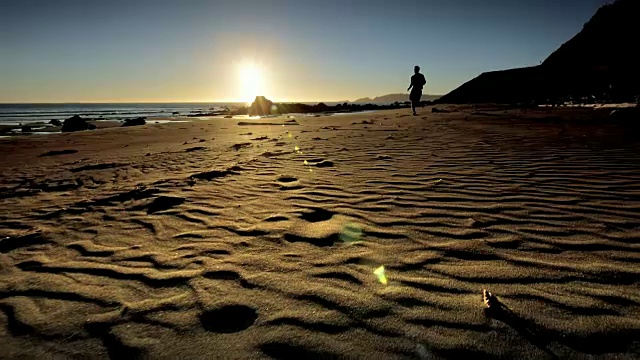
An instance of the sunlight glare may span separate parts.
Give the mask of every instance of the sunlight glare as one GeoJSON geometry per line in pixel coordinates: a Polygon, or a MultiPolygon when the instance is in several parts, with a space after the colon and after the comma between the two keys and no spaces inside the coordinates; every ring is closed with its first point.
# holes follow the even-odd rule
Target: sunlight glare
{"type": "Polygon", "coordinates": [[[240,94],[242,101],[252,103],[256,96],[266,96],[265,89],[265,82],[263,69],[255,63],[251,62],[245,62],[239,65],[240,89],[240,94]]]}

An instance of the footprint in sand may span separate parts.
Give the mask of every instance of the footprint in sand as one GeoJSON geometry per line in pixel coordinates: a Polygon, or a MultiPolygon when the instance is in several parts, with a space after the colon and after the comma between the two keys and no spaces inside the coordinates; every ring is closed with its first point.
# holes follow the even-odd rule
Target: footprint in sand
{"type": "Polygon", "coordinates": [[[283,190],[295,190],[303,188],[303,187],[299,182],[297,178],[292,176],[282,175],[277,180],[280,184],[280,189],[283,190]]]}
{"type": "Polygon", "coordinates": [[[147,210],[148,214],[152,214],[164,210],[166,210],[179,205],[185,202],[185,198],[180,197],[166,196],[161,196],[156,198],[148,205],[147,210]]]}
{"type": "Polygon", "coordinates": [[[279,183],[280,182],[287,183],[293,182],[298,180],[298,179],[292,176],[283,175],[278,178],[279,183]]]}
{"type": "Polygon", "coordinates": [[[237,304],[231,304],[229,305],[225,305],[202,312],[199,317],[202,325],[205,330],[216,333],[232,333],[239,332],[248,328],[255,323],[258,316],[257,311],[249,306],[237,304]]]}

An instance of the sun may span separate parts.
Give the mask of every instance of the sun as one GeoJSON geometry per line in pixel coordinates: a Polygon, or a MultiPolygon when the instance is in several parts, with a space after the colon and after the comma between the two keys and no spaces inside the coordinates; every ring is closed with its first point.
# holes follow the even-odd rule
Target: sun
{"type": "Polygon", "coordinates": [[[252,62],[246,62],[239,65],[240,93],[241,101],[252,103],[256,96],[262,95],[266,95],[265,93],[266,87],[263,68],[252,62]]]}

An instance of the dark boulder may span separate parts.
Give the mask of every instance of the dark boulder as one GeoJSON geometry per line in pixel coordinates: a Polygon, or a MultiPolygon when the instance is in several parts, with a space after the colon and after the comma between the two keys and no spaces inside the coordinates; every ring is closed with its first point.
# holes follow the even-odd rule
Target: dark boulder
{"type": "Polygon", "coordinates": [[[49,125],[50,124],[54,126],[62,126],[62,122],[60,120],[56,119],[53,119],[49,121],[49,125]]]}
{"type": "Polygon", "coordinates": [[[74,115],[74,116],[69,118],[64,121],[61,131],[64,132],[71,132],[87,130],[92,130],[96,128],[96,126],[92,124],[85,122],[87,121],[78,115],[74,115]]]}
{"type": "Polygon", "coordinates": [[[24,133],[27,132],[31,132],[32,130],[31,126],[26,125],[21,127],[21,131],[24,133]]]}
{"type": "Polygon", "coordinates": [[[137,126],[144,125],[146,124],[145,117],[139,117],[137,118],[125,119],[125,121],[123,125],[121,126],[125,127],[132,126],[137,126]]]}

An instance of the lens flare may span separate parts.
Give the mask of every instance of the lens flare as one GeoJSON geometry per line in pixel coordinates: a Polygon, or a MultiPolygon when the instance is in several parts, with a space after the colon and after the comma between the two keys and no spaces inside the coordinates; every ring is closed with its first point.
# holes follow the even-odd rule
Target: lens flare
{"type": "Polygon", "coordinates": [[[385,274],[385,270],[384,266],[380,266],[374,270],[374,274],[378,277],[378,279],[383,285],[387,285],[388,282],[386,277],[385,274]]]}
{"type": "Polygon", "coordinates": [[[362,231],[358,225],[354,223],[346,223],[343,227],[340,234],[340,240],[344,242],[353,243],[361,240],[362,235],[362,231]]]}

